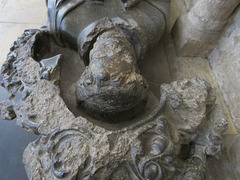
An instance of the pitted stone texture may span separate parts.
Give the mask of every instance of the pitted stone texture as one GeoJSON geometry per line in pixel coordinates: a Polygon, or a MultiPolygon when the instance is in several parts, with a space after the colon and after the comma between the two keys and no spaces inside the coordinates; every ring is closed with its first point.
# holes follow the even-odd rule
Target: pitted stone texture
{"type": "Polygon", "coordinates": [[[101,115],[112,122],[117,122],[118,118],[126,120],[131,116],[136,116],[139,112],[143,110],[147,101],[148,89],[148,85],[142,75],[140,75],[137,64],[137,60],[133,46],[122,34],[115,31],[107,31],[99,36],[93,46],[93,48],[90,52],[89,56],[90,62],[81,76],[76,86],[76,95],[78,106],[84,107],[88,113],[101,115]]]}
{"type": "Polygon", "coordinates": [[[48,134],[51,130],[56,128],[60,129],[72,124],[77,123],[81,124],[81,121],[88,121],[81,118],[74,122],[75,117],[68,109],[63,100],[60,96],[60,88],[54,84],[55,80],[50,82],[45,80],[41,80],[37,68],[38,62],[32,58],[32,48],[34,43],[38,37],[39,33],[45,33],[38,30],[27,30],[18,40],[14,42],[10,52],[7,59],[2,67],[1,71],[2,75],[2,84],[10,93],[10,98],[12,102],[14,111],[17,117],[17,123],[24,128],[37,134],[48,134]],[[72,123],[63,123],[66,120],[72,123]],[[57,113],[59,109],[61,109],[61,113],[57,113]],[[40,99],[39,95],[43,95],[40,99]]]}
{"type": "Polygon", "coordinates": [[[232,121],[231,120],[228,115],[228,110],[225,108],[219,88],[217,83],[212,72],[208,59],[201,58],[197,57],[177,57],[175,49],[172,40],[170,37],[165,36],[166,39],[164,39],[165,44],[165,48],[171,73],[173,80],[180,80],[184,78],[198,77],[199,78],[205,81],[210,84],[213,89],[216,93],[216,108],[214,108],[212,113],[214,114],[219,111],[222,113],[217,114],[218,119],[223,123],[217,122],[215,123],[222,127],[218,127],[221,129],[225,129],[226,131],[226,122],[229,126],[228,131],[232,132],[232,127],[227,123],[232,121]]]}
{"type": "Polygon", "coordinates": [[[202,121],[206,116],[206,104],[213,104],[215,98],[214,94],[212,94],[210,85],[203,81],[197,78],[193,78],[191,79],[187,79],[176,81],[168,85],[165,84],[161,86],[161,90],[168,94],[167,105],[169,107],[170,113],[173,116],[174,122],[172,122],[179,131],[195,132],[198,127],[202,122],[202,121]],[[179,119],[176,121],[174,120],[179,119]]]}
{"type": "Polygon", "coordinates": [[[41,178],[57,180],[58,179],[121,179],[124,172],[126,179],[140,180],[138,179],[161,179],[184,178],[185,174],[194,179],[204,176],[204,168],[206,164],[206,156],[217,156],[221,149],[218,138],[212,138],[218,135],[212,127],[214,120],[208,121],[205,115],[210,106],[214,103],[210,86],[202,80],[195,78],[185,79],[174,82],[169,85],[162,85],[161,100],[154,110],[142,118],[116,130],[110,130],[104,127],[101,127],[82,116],[75,117],[67,107],[61,96],[60,87],[53,79],[48,81],[40,78],[37,68],[39,62],[34,59],[34,52],[33,50],[41,35],[49,37],[49,31],[41,30],[28,30],[13,44],[7,60],[2,68],[1,73],[3,77],[2,84],[10,93],[10,99],[19,124],[27,130],[42,135],[39,139],[29,145],[24,154],[24,161],[29,178],[33,180],[41,178]],[[189,155],[189,161],[182,160],[177,158],[182,143],[191,143],[193,153],[189,155]],[[183,164],[182,168],[177,169],[177,165],[179,161],[183,164]],[[186,128],[178,127],[182,122],[186,124],[186,128]],[[198,157],[197,161],[194,157],[198,157]]]}
{"type": "Polygon", "coordinates": [[[121,131],[109,132],[98,134],[92,133],[87,129],[81,128],[58,131],[47,137],[42,137],[38,140],[30,144],[25,151],[24,156],[24,162],[27,167],[27,171],[30,179],[37,180],[39,177],[54,180],[65,178],[88,179],[109,179],[114,178],[119,179],[122,175],[121,168],[127,167],[127,171],[125,172],[127,179],[138,179],[141,177],[145,179],[150,175],[153,177],[161,177],[165,176],[167,180],[173,175],[174,168],[168,178],[167,173],[162,174],[167,165],[171,169],[171,162],[165,161],[163,160],[169,158],[174,158],[173,153],[173,146],[168,140],[163,129],[165,128],[160,119],[157,124],[153,123],[139,127],[130,128],[126,131],[121,131]],[[165,167],[157,166],[157,171],[153,171],[148,166],[155,162],[153,160],[164,163],[165,167]],[[150,145],[148,150],[146,146],[149,145],[140,139],[148,138],[150,145]],[[145,132],[150,133],[152,131],[157,133],[152,136],[146,136],[145,132]],[[135,174],[135,171],[139,171],[139,174],[135,174]],[[146,155],[150,160],[145,159],[146,155]],[[138,167],[132,165],[136,163],[138,167]],[[135,159],[137,155],[139,159],[135,159]]]}
{"type": "Polygon", "coordinates": [[[1,102],[0,105],[1,115],[3,119],[8,120],[13,120],[16,116],[16,115],[13,109],[13,105],[12,105],[11,101],[7,100],[8,101],[1,102]]]}
{"type": "Polygon", "coordinates": [[[215,49],[209,56],[211,66],[222,94],[225,102],[230,112],[233,121],[239,132],[240,130],[240,113],[239,109],[240,105],[240,85],[239,87],[240,81],[239,77],[240,67],[240,50],[239,52],[240,46],[240,13],[239,8],[234,18],[232,26],[231,24],[222,38],[219,44],[215,49]]]}
{"type": "MultiPolygon", "coordinates": [[[[119,178],[122,176],[122,168],[127,168],[126,177],[129,179],[148,179],[150,177],[170,179],[174,176],[180,177],[183,175],[175,174],[175,154],[178,148],[172,144],[170,137],[170,127],[167,122],[168,121],[177,128],[183,117],[185,125],[191,125],[191,131],[181,128],[181,133],[177,132],[185,143],[196,140],[203,143],[196,146],[194,155],[202,158],[200,162],[191,159],[191,164],[185,164],[190,168],[182,170],[184,174],[195,178],[203,176],[203,169],[205,162],[205,154],[215,156],[215,153],[219,153],[220,149],[215,149],[220,147],[212,140],[208,138],[216,135],[205,121],[206,104],[212,104],[211,88],[203,81],[196,78],[192,78],[174,82],[169,85],[162,85],[162,96],[159,106],[148,118],[120,130],[114,131],[102,130],[97,132],[98,126],[86,122],[81,124],[70,124],[69,119],[65,119],[65,126],[60,127],[61,122],[51,119],[57,126],[49,134],[30,144],[25,151],[24,156],[24,162],[26,165],[29,178],[34,180],[43,177],[50,179],[75,178],[79,179],[88,178],[106,179],[119,178]],[[164,108],[165,100],[167,104],[167,109],[170,108],[169,114],[166,114],[167,120],[161,115],[156,117],[156,113],[164,108]],[[196,134],[196,130],[201,131],[200,124],[205,124],[208,129],[204,128],[204,134],[196,134]],[[136,168],[131,165],[138,163],[139,172],[135,175],[136,168]],[[195,134],[193,138],[188,133],[195,134]],[[152,170],[153,167],[157,169],[157,171],[152,170]],[[167,89],[168,86],[174,90],[167,89]],[[215,150],[213,155],[212,149],[215,150]],[[197,167],[200,163],[202,166],[197,167]],[[95,127],[95,129],[89,127],[95,127]]],[[[53,105],[61,100],[55,97],[52,100],[53,105]]],[[[52,85],[44,83],[41,89],[47,88],[52,85]]],[[[54,117],[50,114],[43,115],[59,119],[56,115],[54,117]]],[[[50,88],[50,91],[45,93],[55,92],[55,90],[50,88]]],[[[37,100],[45,102],[44,97],[37,100]]],[[[44,108],[41,113],[45,111],[50,112],[44,108]]],[[[39,103],[39,107],[45,105],[39,103]]],[[[77,118],[72,120],[78,122],[77,118]]],[[[46,123],[42,126],[48,126],[46,123]]]]}

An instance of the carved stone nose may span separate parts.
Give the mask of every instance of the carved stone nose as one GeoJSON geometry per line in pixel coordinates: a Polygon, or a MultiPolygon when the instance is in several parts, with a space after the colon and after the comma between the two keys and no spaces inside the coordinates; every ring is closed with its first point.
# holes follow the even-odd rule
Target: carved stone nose
{"type": "Polygon", "coordinates": [[[109,80],[109,73],[105,70],[104,69],[102,70],[96,74],[96,81],[97,87],[101,87],[101,83],[103,82],[107,82],[105,81],[109,80]]]}
{"type": "Polygon", "coordinates": [[[92,75],[88,74],[86,77],[85,82],[88,86],[89,85],[93,83],[93,80],[92,75]]]}

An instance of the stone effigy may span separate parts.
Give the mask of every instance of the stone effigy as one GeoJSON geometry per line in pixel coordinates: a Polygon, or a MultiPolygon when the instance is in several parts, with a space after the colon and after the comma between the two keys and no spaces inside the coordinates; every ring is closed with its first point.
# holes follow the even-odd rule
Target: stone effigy
{"type": "Polygon", "coordinates": [[[129,114],[130,110],[133,116],[143,109],[145,103],[147,98],[147,84],[142,76],[140,75],[137,63],[143,57],[147,50],[151,48],[158,43],[163,33],[165,27],[167,14],[169,6],[169,1],[128,1],[124,2],[120,1],[103,1],[47,1],[50,31],[61,44],[66,44],[75,49],[77,49],[84,62],[87,67],[79,80],[77,84],[76,91],[77,100],[80,105],[92,113],[96,113],[109,119],[124,116],[119,119],[126,119],[125,114],[129,114]],[[133,8],[137,5],[137,9],[133,8]]]}
{"type": "Polygon", "coordinates": [[[29,179],[152,179],[204,179],[207,156],[217,157],[221,151],[222,146],[221,129],[216,119],[209,115],[214,107],[215,99],[214,92],[209,84],[198,78],[191,78],[175,81],[169,84],[162,84],[160,88],[161,96],[159,101],[149,93],[147,82],[140,73],[138,66],[138,61],[146,56],[147,51],[158,43],[164,31],[169,9],[170,1],[165,0],[47,0],[48,14],[48,24],[39,30],[33,29],[27,30],[15,41],[1,70],[1,85],[7,89],[11,95],[8,100],[0,103],[2,117],[9,120],[17,118],[17,123],[28,131],[41,135],[37,140],[29,144],[24,153],[23,159],[29,179]],[[86,67],[80,65],[82,59],[86,67]]]}

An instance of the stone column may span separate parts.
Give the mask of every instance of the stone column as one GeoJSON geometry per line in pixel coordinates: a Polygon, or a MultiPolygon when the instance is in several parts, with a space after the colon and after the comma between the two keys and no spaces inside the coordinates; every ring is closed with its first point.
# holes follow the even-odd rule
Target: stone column
{"type": "Polygon", "coordinates": [[[180,56],[207,57],[209,53],[213,50],[223,31],[227,23],[229,17],[233,11],[237,6],[239,4],[240,0],[198,0],[189,12],[189,13],[179,18],[173,28],[172,33],[174,40],[177,52],[180,56]]]}

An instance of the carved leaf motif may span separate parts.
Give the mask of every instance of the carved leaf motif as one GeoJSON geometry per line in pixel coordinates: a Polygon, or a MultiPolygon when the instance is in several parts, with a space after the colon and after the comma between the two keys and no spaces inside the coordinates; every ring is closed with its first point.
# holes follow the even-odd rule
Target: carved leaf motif
{"type": "Polygon", "coordinates": [[[139,149],[135,146],[132,146],[131,151],[131,155],[134,167],[133,171],[140,179],[159,180],[163,178],[167,179],[174,173],[167,173],[175,171],[173,167],[173,160],[174,156],[173,145],[167,135],[168,131],[167,123],[164,118],[157,118],[154,124],[148,123],[144,126],[144,125],[135,131],[139,134],[138,138],[141,142],[141,148],[143,149],[139,149]],[[173,157],[170,160],[169,157],[173,157]]]}
{"type": "Polygon", "coordinates": [[[54,133],[50,138],[48,144],[49,145],[48,150],[51,154],[52,164],[51,169],[55,176],[60,179],[67,177],[71,179],[75,177],[79,174],[83,177],[89,176],[92,160],[90,157],[90,153],[91,147],[90,148],[91,134],[87,130],[83,129],[81,131],[72,129],[74,130],[66,130],[54,133]]]}

